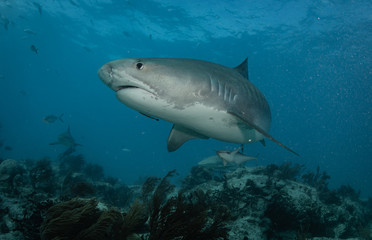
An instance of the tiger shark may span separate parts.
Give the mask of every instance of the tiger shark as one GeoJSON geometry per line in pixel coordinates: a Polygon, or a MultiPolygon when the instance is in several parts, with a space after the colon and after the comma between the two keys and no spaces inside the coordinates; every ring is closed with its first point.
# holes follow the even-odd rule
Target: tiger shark
{"type": "Polygon", "coordinates": [[[194,138],[205,139],[212,138],[230,143],[245,144],[259,141],[263,142],[265,137],[297,155],[297,153],[274,138],[268,133],[271,122],[271,112],[267,101],[262,93],[253,84],[248,78],[248,64],[246,58],[241,64],[234,68],[227,67],[211,62],[193,59],[171,58],[132,58],[112,61],[105,64],[98,70],[99,77],[106,85],[116,92],[116,96],[122,103],[146,116],[157,118],[174,123],[168,138],[167,147],[169,152],[175,151],[187,141],[194,138]]]}

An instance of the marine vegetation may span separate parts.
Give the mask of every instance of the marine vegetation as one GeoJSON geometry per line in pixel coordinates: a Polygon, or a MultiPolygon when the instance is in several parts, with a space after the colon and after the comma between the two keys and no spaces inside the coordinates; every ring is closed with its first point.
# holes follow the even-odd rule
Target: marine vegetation
{"type": "Polygon", "coordinates": [[[116,217],[113,213],[110,218],[106,218],[103,222],[102,212],[97,207],[98,202],[94,199],[87,201],[75,199],[69,201],[60,203],[53,206],[47,211],[46,217],[40,229],[42,240],[57,239],[82,239],[81,236],[86,236],[88,228],[96,235],[97,239],[104,239],[99,237],[107,230],[100,228],[103,224],[106,225],[110,222],[115,223],[116,217]],[[92,231],[92,226],[96,226],[95,230],[92,231]],[[102,224],[99,228],[98,226],[98,222],[102,224]]]}
{"type": "MultiPolygon", "coordinates": [[[[53,205],[53,201],[49,200],[41,201],[37,195],[31,195],[26,198],[24,210],[21,216],[19,215],[13,215],[11,218],[14,223],[14,227],[11,231],[19,231],[24,235],[23,239],[27,240],[31,240],[40,239],[40,233],[39,228],[43,221],[43,217],[44,217],[47,210],[53,205]]],[[[4,223],[5,227],[7,227],[4,223]]],[[[18,238],[21,239],[23,238],[18,238]]]]}
{"type": "Polygon", "coordinates": [[[360,191],[357,191],[354,189],[349,185],[341,185],[336,191],[339,196],[344,198],[348,198],[354,201],[359,201],[360,197],[360,191]]]}
{"type": "Polygon", "coordinates": [[[158,183],[161,179],[162,178],[154,177],[148,177],[142,186],[141,191],[141,195],[140,197],[143,202],[147,202],[151,196],[154,190],[158,183]]]}
{"type": "Polygon", "coordinates": [[[74,154],[69,154],[62,158],[60,158],[60,164],[59,168],[61,172],[66,173],[70,171],[75,172],[81,172],[85,165],[86,164],[84,158],[82,154],[72,155],[74,154]]]}
{"type": "Polygon", "coordinates": [[[175,174],[175,170],[168,173],[159,183],[150,201],[150,215],[149,224],[150,232],[148,240],[161,240],[182,239],[186,240],[191,239],[216,239],[220,238],[227,239],[227,228],[224,226],[226,221],[229,217],[228,211],[223,208],[216,208],[212,216],[207,215],[214,205],[208,204],[204,194],[198,194],[192,193],[186,194],[182,191],[177,192],[177,196],[173,196],[167,199],[167,195],[174,190],[174,186],[167,179],[175,174]]]}
{"type": "Polygon", "coordinates": [[[337,194],[334,190],[331,191],[328,187],[328,182],[330,178],[330,177],[324,170],[323,173],[320,173],[320,168],[318,165],[316,172],[316,173],[311,172],[311,171],[306,174],[303,175],[302,178],[304,182],[305,183],[313,187],[317,190],[319,194],[319,198],[324,202],[330,204],[340,204],[340,200],[337,194]]]}
{"type": "Polygon", "coordinates": [[[220,238],[227,239],[227,229],[225,226],[225,222],[229,216],[226,209],[218,209],[215,211],[210,222],[208,218],[208,211],[211,210],[206,203],[198,199],[194,202],[187,198],[183,193],[179,192],[177,196],[171,197],[165,204],[161,205],[161,199],[158,195],[154,195],[152,202],[151,209],[150,222],[149,220],[150,234],[148,240],[169,240],[176,239],[191,240],[218,239],[220,238]]]}
{"type": "Polygon", "coordinates": [[[98,195],[102,197],[102,201],[107,204],[123,208],[128,206],[131,202],[133,193],[131,189],[127,186],[123,184],[117,185],[98,185],[95,187],[100,194],[98,195]]]}
{"type": "Polygon", "coordinates": [[[88,163],[85,167],[83,171],[86,175],[86,176],[91,178],[91,179],[95,181],[103,179],[104,175],[104,172],[102,166],[98,165],[99,164],[88,163]]]}
{"type": "Polygon", "coordinates": [[[154,193],[153,198],[153,200],[155,196],[161,203],[165,201],[167,197],[168,194],[172,192],[175,188],[175,186],[171,184],[168,178],[172,177],[176,174],[176,170],[172,170],[167,173],[165,177],[162,178],[160,182],[157,186],[154,193]]]}
{"type": "Polygon", "coordinates": [[[76,240],[85,239],[104,240],[108,239],[113,240],[120,240],[125,239],[143,226],[148,218],[145,212],[145,206],[139,202],[135,202],[126,214],[122,214],[117,208],[100,208],[97,200],[93,198],[92,199],[86,200],[73,199],[69,201],[59,203],[49,208],[44,221],[41,226],[40,231],[42,240],[59,239],[67,239],[76,240]]]}
{"type": "Polygon", "coordinates": [[[235,240],[250,239],[309,239],[319,237],[334,239],[358,238],[363,239],[371,239],[372,199],[366,202],[359,199],[360,193],[349,186],[343,186],[335,190],[328,189],[329,176],[318,168],[315,173],[309,172],[299,179],[302,169],[301,165],[289,164],[239,168],[226,170],[217,178],[214,172],[206,172],[204,167],[200,166],[191,171],[183,182],[181,189],[172,184],[171,179],[176,174],[175,170],[169,172],[163,178],[149,177],[141,187],[137,185],[127,186],[117,179],[104,176],[102,167],[92,164],[86,164],[66,173],[62,171],[60,162],[51,162],[47,157],[37,161],[28,160],[22,161],[7,159],[0,163],[0,239],[43,239],[87,239],[134,240],[223,239],[235,240]],[[49,191],[49,183],[58,191],[49,191]],[[76,198],[94,198],[89,200],[76,198]]]}
{"type": "Polygon", "coordinates": [[[182,187],[185,189],[189,189],[194,187],[202,183],[207,182],[213,179],[214,175],[214,171],[210,169],[206,168],[202,166],[193,166],[189,175],[184,178],[182,182],[182,187]]]}
{"type": "Polygon", "coordinates": [[[83,174],[75,172],[70,171],[62,178],[62,182],[60,186],[60,196],[61,200],[69,200],[75,197],[84,197],[85,195],[85,190],[80,188],[75,188],[76,185],[80,183],[87,183],[86,177],[83,174]],[[79,193],[79,189],[84,191],[83,192],[79,193]]]}
{"type": "Polygon", "coordinates": [[[142,202],[137,200],[132,205],[128,212],[124,216],[122,225],[120,230],[122,236],[129,236],[134,233],[136,232],[140,232],[141,230],[144,226],[148,218],[148,213],[146,205],[142,202]]]}
{"type": "Polygon", "coordinates": [[[87,197],[91,196],[95,193],[95,189],[93,185],[91,183],[85,182],[75,182],[70,188],[70,190],[72,197],[87,197]]]}
{"type": "Polygon", "coordinates": [[[24,186],[24,180],[25,170],[23,166],[17,161],[12,159],[6,159],[0,163],[0,191],[7,195],[13,196],[19,194],[19,189],[23,184],[24,186]]]}
{"type": "Polygon", "coordinates": [[[298,164],[294,164],[290,162],[286,162],[280,165],[271,164],[267,166],[263,169],[263,173],[267,174],[265,175],[276,177],[283,180],[296,180],[300,175],[304,168],[304,165],[298,164]]]}
{"type": "Polygon", "coordinates": [[[46,158],[43,158],[43,159],[36,161],[34,165],[30,171],[30,177],[31,183],[34,189],[36,190],[40,190],[44,191],[48,193],[53,193],[55,190],[55,185],[56,185],[54,176],[55,174],[52,168],[50,159],[46,158]]]}

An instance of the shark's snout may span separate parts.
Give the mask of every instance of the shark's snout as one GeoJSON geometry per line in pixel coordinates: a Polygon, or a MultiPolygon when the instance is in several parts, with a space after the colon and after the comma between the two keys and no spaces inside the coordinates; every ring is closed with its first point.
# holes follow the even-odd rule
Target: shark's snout
{"type": "Polygon", "coordinates": [[[101,80],[107,85],[111,88],[112,87],[112,83],[113,79],[112,78],[112,67],[110,63],[106,63],[108,64],[104,64],[98,71],[98,75],[101,80]]]}

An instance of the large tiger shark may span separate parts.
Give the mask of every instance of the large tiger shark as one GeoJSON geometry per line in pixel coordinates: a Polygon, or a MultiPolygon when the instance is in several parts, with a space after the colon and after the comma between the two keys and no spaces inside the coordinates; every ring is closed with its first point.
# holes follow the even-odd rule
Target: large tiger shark
{"type": "Polygon", "coordinates": [[[248,79],[248,66],[246,58],[238,67],[232,68],[206,61],[191,59],[165,58],[136,58],[134,59],[122,59],[109,62],[103,65],[98,71],[98,75],[105,84],[115,91],[118,99],[127,106],[145,115],[165,120],[174,124],[168,138],[167,147],[169,152],[175,151],[188,140],[198,138],[205,139],[212,138],[233,143],[244,144],[262,141],[266,137],[293,153],[298,154],[272,137],[268,132],[271,124],[271,114],[269,106],[264,96],[248,79]]]}

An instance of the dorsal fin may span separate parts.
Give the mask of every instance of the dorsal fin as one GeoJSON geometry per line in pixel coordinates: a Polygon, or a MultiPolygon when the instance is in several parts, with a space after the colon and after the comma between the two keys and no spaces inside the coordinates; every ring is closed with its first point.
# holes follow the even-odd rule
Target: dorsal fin
{"type": "Polygon", "coordinates": [[[234,68],[237,71],[245,78],[248,80],[249,80],[248,71],[248,58],[246,58],[242,63],[234,68]]]}

